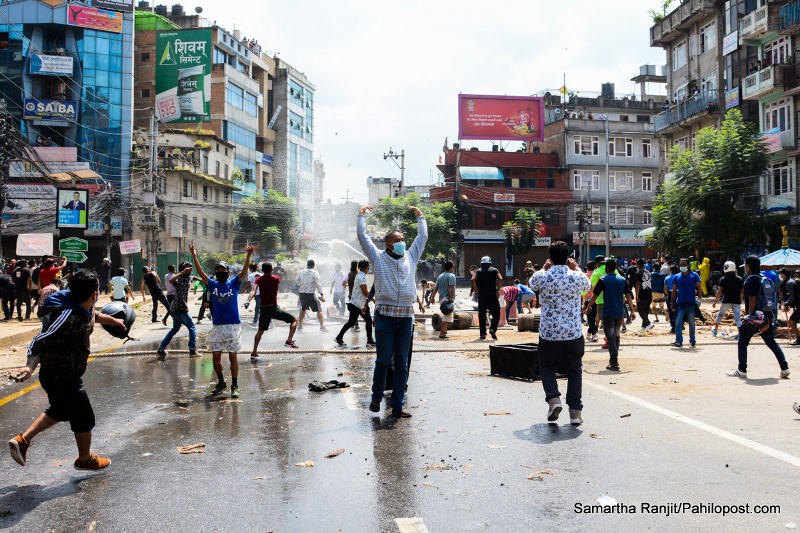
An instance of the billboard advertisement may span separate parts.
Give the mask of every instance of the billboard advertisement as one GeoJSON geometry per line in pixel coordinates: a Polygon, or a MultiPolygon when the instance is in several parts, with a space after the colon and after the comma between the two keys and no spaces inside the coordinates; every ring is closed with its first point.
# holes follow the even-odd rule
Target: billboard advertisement
{"type": "Polygon", "coordinates": [[[127,13],[132,13],[134,10],[134,4],[133,0],[92,0],[91,3],[93,7],[106,10],[110,10],[127,13]]]}
{"type": "Polygon", "coordinates": [[[53,234],[49,233],[39,233],[37,234],[19,234],[17,237],[16,255],[23,257],[38,257],[42,255],[53,255],[53,234]]]}
{"type": "Polygon", "coordinates": [[[65,76],[73,76],[73,58],[70,56],[63,56],[39,54],[30,54],[30,74],[65,76]]]}
{"type": "Polygon", "coordinates": [[[212,32],[211,28],[158,32],[156,42],[156,114],[161,123],[174,122],[201,122],[210,120],[212,32]]]}
{"type": "Polygon", "coordinates": [[[23,115],[23,119],[30,120],[53,120],[74,122],[77,118],[77,102],[73,101],[52,100],[42,99],[26,99],[24,100],[23,115]]]}
{"type": "Polygon", "coordinates": [[[88,191],[84,189],[59,189],[57,197],[57,228],[72,228],[87,229],[88,225],[88,191]]]}
{"type": "Polygon", "coordinates": [[[82,170],[90,170],[90,162],[44,162],[39,165],[35,165],[29,162],[16,160],[9,162],[9,176],[16,178],[35,178],[42,177],[42,171],[51,174],[63,172],[70,172],[82,170]]]}
{"type": "Polygon", "coordinates": [[[70,4],[67,13],[67,24],[94,30],[118,33],[122,33],[123,17],[122,13],[75,4],[70,4]]]}
{"type": "Polygon", "coordinates": [[[458,99],[459,123],[459,140],[473,140],[544,141],[544,110],[543,97],[496,96],[486,95],[462,95],[458,99]]]}

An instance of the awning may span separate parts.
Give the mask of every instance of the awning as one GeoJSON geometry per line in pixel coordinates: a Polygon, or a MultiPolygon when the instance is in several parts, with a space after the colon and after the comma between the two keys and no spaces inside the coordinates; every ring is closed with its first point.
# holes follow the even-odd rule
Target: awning
{"type": "Polygon", "coordinates": [[[656,231],[656,227],[649,227],[644,229],[637,233],[636,237],[644,237],[652,235],[654,235],[656,231]]]}
{"type": "Polygon", "coordinates": [[[491,180],[500,181],[504,180],[504,176],[502,170],[496,167],[478,167],[462,166],[460,169],[461,180],[491,180]]]}
{"type": "Polygon", "coordinates": [[[102,177],[91,170],[85,169],[83,170],[79,170],[49,174],[48,177],[58,182],[69,182],[73,180],[82,180],[99,179],[102,177]]]}

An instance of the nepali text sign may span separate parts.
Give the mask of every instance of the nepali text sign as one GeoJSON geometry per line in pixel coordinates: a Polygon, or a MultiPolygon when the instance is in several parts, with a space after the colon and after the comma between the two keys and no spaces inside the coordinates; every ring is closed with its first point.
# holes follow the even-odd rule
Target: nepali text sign
{"type": "Polygon", "coordinates": [[[44,99],[24,99],[23,119],[30,120],[53,120],[75,122],[77,118],[77,102],[73,101],[50,100],[44,99]]]}
{"type": "Polygon", "coordinates": [[[122,13],[98,8],[83,6],[79,4],[70,4],[68,8],[67,21],[68,24],[89,29],[117,33],[122,33],[123,16],[122,13]]]}
{"type": "Polygon", "coordinates": [[[738,47],[738,28],[737,30],[729,34],[723,38],[723,51],[722,49],[723,56],[727,55],[735,51],[738,47]]]}
{"type": "Polygon", "coordinates": [[[494,203],[515,203],[515,193],[494,193],[494,203]]]}
{"type": "Polygon", "coordinates": [[[481,95],[459,95],[459,140],[479,140],[544,141],[544,106],[542,97],[495,96],[481,95]]]}
{"type": "Polygon", "coordinates": [[[88,191],[80,189],[59,189],[57,199],[57,228],[75,228],[86,229],[88,225],[88,191]]]}
{"type": "Polygon", "coordinates": [[[40,54],[31,54],[30,69],[30,74],[65,76],[73,76],[73,58],[70,56],[59,56],[40,54]]]}
{"type": "Polygon", "coordinates": [[[133,0],[92,0],[92,6],[101,9],[117,11],[127,13],[132,13],[134,10],[133,0]]]}
{"type": "Polygon", "coordinates": [[[119,241],[120,253],[124,255],[128,254],[137,253],[141,252],[140,240],[136,240],[126,241],[119,241]]]}
{"type": "Polygon", "coordinates": [[[47,162],[38,164],[22,161],[11,161],[9,164],[9,176],[17,178],[26,178],[41,177],[45,174],[50,174],[64,172],[70,172],[90,169],[90,164],[87,162],[47,162]]]}
{"type": "Polygon", "coordinates": [[[43,255],[53,255],[53,235],[50,233],[38,233],[36,234],[19,234],[17,238],[16,255],[23,257],[39,257],[43,255]]]}
{"type": "Polygon", "coordinates": [[[201,122],[210,120],[212,32],[211,28],[158,32],[156,42],[156,111],[158,119],[162,122],[201,122]]]}

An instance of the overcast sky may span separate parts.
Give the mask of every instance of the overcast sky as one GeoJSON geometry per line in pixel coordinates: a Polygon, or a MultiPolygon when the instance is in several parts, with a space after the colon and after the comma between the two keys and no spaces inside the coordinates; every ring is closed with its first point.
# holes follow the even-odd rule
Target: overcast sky
{"type": "MultiPolygon", "coordinates": [[[[495,2],[472,0],[402,0],[277,1],[230,0],[201,3],[204,16],[229,30],[240,29],[243,37],[257,38],[262,47],[305,73],[315,86],[315,157],[322,157],[326,172],[326,197],[339,204],[347,193],[359,203],[367,200],[366,177],[400,177],[399,168],[382,157],[391,148],[406,151],[406,185],[427,184],[436,179],[436,167],[445,137],[451,143],[457,140],[457,94],[531,95],[545,89],[559,89],[566,74],[566,85],[571,91],[600,92],[602,82],[614,82],[617,94],[629,94],[636,89],[630,80],[642,64],[665,64],[664,50],[649,47],[650,9],[659,7],[660,0],[502,0],[495,2]]],[[[507,149],[516,150],[520,143],[513,142],[507,149]]],[[[475,143],[488,150],[489,143],[475,143]]],[[[188,12],[196,6],[186,2],[188,12]]]]}

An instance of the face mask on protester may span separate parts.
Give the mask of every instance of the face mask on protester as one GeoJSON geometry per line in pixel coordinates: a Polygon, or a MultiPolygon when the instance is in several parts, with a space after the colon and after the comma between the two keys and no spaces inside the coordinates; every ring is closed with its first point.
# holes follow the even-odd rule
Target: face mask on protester
{"type": "Polygon", "coordinates": [[[227,281],[229,274],[228,272],[216,272],[215,275],[216,280],[220,282],[220,283],[224,283],[227,281]]]}
{"type": "Polygon", "coordinates": [[[682,272],[686,272],[688,271],[688,267],[686,266],[680,266],[680,271],[682,272]]]}
{"type": "Polygon", "coordinates": [[[403,256],[405,252],[405,242],[403,241],[398,241],[393,244],[393,253],[399,256],[403,256]]]}

